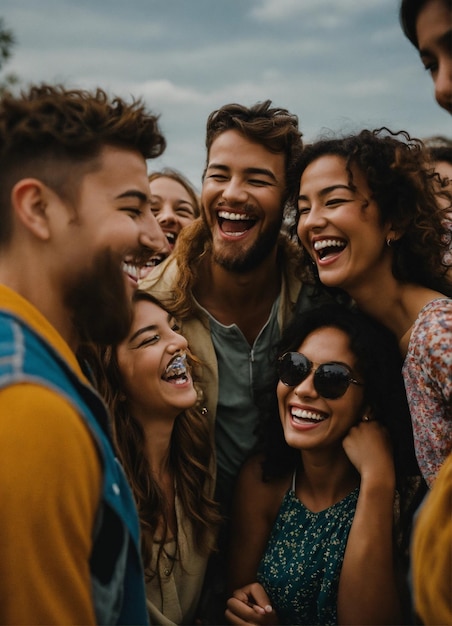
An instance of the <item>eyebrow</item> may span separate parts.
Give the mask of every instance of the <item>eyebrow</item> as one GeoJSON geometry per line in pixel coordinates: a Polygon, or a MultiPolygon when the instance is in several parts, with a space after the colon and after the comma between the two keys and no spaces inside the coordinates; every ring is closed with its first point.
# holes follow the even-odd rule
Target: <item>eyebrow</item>
{"type": "MultiPolygon", "coordinates": [[[[445,47],[449,48],[452,40],[452,28],[441,35],[435,43],[441,47],[445,47]]],[[[426,48],[419,49],[419,54],[421,58],[434,56],[434,54],[428,47],[426,48]]]]}
{"type": "MultiPolygon", "coordinates": [[[[249,168],[245,168],[244,171],[247,174],[254,174],[266,176],[277,182],[277,180],[273,172],[266,168],[259,168],[251,167],[249,168]]],[[[214,163],[210,163],[207,168],[207,170],[212,169],[218,169],[222,171],[229,171],[230,169],[228,166],[214,163]]]]}
{"type": "Polygon", "coordinates": [[[120,194],[116,197],[117,199],[130,198],[137,198],[141,202],[146,204],[149,203],[149,197],[144,193],[138,190],[130,189],[120,194]]]}
{"type": "MultiPolygon", "coordinates": [[[[130,343],[131,343],[138,337],[143,334],[147,332],[154,331],[158,329],[157,325],[153,324],[139,329],[130,337],[129,342],[130,343]]],[[[173,318],[172,314],[168,314],[167,317],[167,322],[169,323],[173,318]]]]}
{"type": "MultiPolygon", "coordinates": [[[[150,197],[150,201],[151,203],[157,201],[163,201],[163,196],[162,196],[158,194],[153,194],[151,193],[150,197]]],[[[175,201],[179,204],[183,203],[188,205],[193,208],[193,204],[191,200],[188,200],[183,198],[179,198],[175,201]]]]}
{"type": "MultiPolygon", "coordinates": [[[[336,184],[338,185],[333,185],[329,187],[327,187],[321,190],[318,195],[321,197],[323,197],[327,195],[331,192],[336,190],[337,189],[343,189],[349,191],[353,191],[350,186],[341,184],[336,184]]],[[[298,196],[298,200],[308,200],[308,196],[301,194],[298,196]]]]}

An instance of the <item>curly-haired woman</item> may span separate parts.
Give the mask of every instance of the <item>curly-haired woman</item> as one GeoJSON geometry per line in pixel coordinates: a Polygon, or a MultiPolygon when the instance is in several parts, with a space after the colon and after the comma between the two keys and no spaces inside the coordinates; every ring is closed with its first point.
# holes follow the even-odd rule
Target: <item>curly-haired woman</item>
{"type": "Polygon", "coordinates": [[[321,140],[307,147],[302,158],[298,208],[298,234],[307,258],[313,261],[313,271],[324,285],[344,290],[356,303],[358,307],[384,324],[396,335],[404,361],[403,373],[412,420],[417,459],[426,482],[431,486],[443,462],[452,448],[452,299],[452,286],[447,277],[448,267],[444,260],[452,236],[443,219],[443,212],[437,200],[437,179],[427,152],[420,141],[414,140],[405,132],[394,134],[386,128],[373,131],[366,130],[346,137],[321,140]]]}

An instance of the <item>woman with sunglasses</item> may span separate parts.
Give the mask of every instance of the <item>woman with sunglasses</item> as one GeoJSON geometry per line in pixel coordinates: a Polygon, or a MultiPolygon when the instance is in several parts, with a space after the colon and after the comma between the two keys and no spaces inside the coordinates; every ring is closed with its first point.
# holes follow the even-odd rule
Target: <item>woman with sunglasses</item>
{"type": "Polygon", "coordinates": [[[361,309],[389,328],[398,339],[403,362],[403,373],[413,425],[417,459],[422,473],[429,487],[433,485],[441,465],[452,450],[452,285],[448,276],[447,256],[452,236],[445,220],[445,211],[438,201],[438,179],[428,153],[419,141],[410,138],[407,133],[395,133],[383,128],[374,131],[364,130],[346,137],[320,140],[307,147],[301,158],[301,175],[298,202],[298,233],[306,259],[323,285],[345,291],[361,309]]]}
{"type": "Polygon", "coordinates": [[[137,290],[133,297],[133,320],[129,336],[119,346],[101,351],[100,361],[90,357],[89,361],[100,391],[110,407],[117,450],[137,503],[142,535],[142,555],[145,568],[147,603],[151,625],[194,624],[208,559],[214,545],[215,531],[219,521],[217,507],[213,500],[213,453],[209,424],[200,405],[200,395],[192,376],[194,360],[172,314],[151,295],[137,290]]]}
{"type": "MultiPolygon", "coordinates": [[[[393,460],[393,451],[406,469],[406,426],[410,426],[397,345],[391,334],[362,314],[344,307],[329,305],[296,317],[282,337],[278,362],[277,406],[272,409],[262,433],[262,452],[248,461],[242,469],[236,490],[230,558],[230,587],[232,595],[227,604],[226,616],[231,624],[405,624],[402,610],[403,594],[397,578],[404,565],[395,559],[396,545],[402,556],[402,540],[395,542],[393,515],[398,471],[393,460]]],[[[406,548],[410,514],[404,502],[399,510],[406,548]]]]}

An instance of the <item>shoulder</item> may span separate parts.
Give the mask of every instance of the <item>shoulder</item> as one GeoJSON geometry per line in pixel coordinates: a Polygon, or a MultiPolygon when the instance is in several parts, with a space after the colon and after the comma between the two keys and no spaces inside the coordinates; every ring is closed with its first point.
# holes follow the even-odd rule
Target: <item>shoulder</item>
{"type": "Polygon", "coordinates": [[[35,478],[44,483],[49,480],[48,486],[60,484],[64,477],[72,484],[78,483],[86,494],[92,489],[98,492],[100,485],[101,467],[95,442],[88,426],[67,400],[53,391],[41,386],[29,384],[17,384],[0,390],[0,428],[1,432],[0,445],[3,470],[11,472],[24,489],[30,488],[35,478]],[[24,462],[18,462],[22,458],[24,462]]]}
{"type": "Polygon", "coordinates": [[[409,352],[416,351],[417,355],[422,354],[426,359],[430,356],[441,356],[442,359],[447,357],[452,360],[452,350],[449,349],[452,344],[452,299],[440,298],[429,302],[420,312],[414,324],[410,340],[409,352]]]}
{"type": "Polygon", "coordinates": [[[262,474],[262,466],[263,456],[259,454],[252,457],[244,463],[239,475],[236,488],[236,502],[242,502],[246,501],[248,508],[260,513],[268,514],[271,518],[275,517],[276,513],[280,506],[285,493],[290,485],[291,476],[286,476],[276,480],[264,481],[262,474]]]}
{"type": "Polygon", "coordinates": [[[432,324],[436,327],[443,327],[449,330],[452,329],[452,299],[443,297],[445,298],[437,298],[431,301],[421,309],[415,322],[415,326],[422,328],[429,328],[432,324]]]}

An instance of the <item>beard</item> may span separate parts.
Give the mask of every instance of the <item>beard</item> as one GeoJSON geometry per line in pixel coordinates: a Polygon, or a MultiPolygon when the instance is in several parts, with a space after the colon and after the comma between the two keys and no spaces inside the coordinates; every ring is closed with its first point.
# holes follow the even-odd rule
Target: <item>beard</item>
{"type": "Polygon", "coordinates": [[[280,233],[281,223],[263,233],[248,250],[242,251],[238,250],[231,254],[226,251],[217,251],[213,248],[213,260],[225,270],[239,274],[243,274],[253,270],[259,266],[273,251],[277,243],[280,233]]]}
{"type": "Polygon", "coordinates": [[[90,267],[79,274],[66,286],[65,304],[72,312],[72,321],[80,342],[92,342],[101,346],[105,346],[119,343],[127,337],[132,323],[132,307],[131,298],[127,291],[124,274],[118,263],[118,259],[109,249],[98,254],[90,267]]]}

